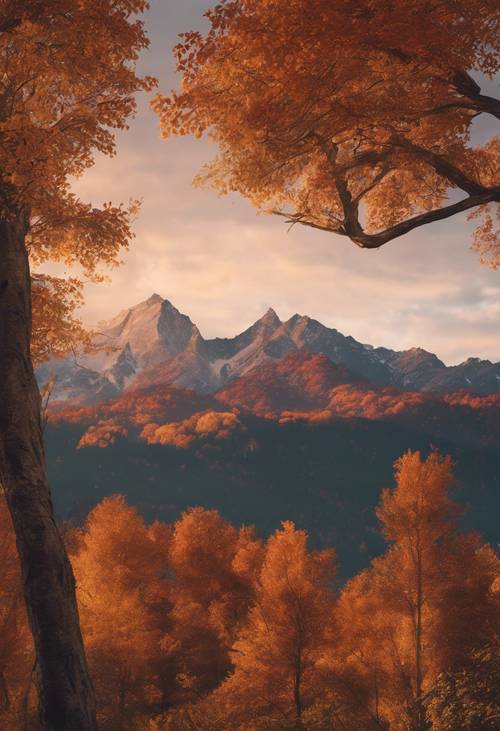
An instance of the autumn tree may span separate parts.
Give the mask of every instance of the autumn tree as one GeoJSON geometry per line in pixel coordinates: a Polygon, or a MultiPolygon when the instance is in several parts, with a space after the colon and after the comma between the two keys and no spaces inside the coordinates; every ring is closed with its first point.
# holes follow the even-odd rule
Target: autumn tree
{"type": "Polygon", "coordinates": [[[115,496],[104,500],[90,512],[83,530],[73,532],[68,539],[71,560],[77,582],[82,630],[90,668],[96,691],[99,726],[102,730],[123,731],[133,727],[135,718],[161,707],[162,699],[160,675],[167,675],[167,670],[161,659],[166,657],[161,648],[162,639],[168,630],[169,612],[168,559],[171,531],[165,524],[146,525],[135,509],[126,505],[122,497],[115,496]]]}
{"type": "Polygon", "coordinates": [[[230,648],[246,619],[249,607],[255,596],[254,586],[263,558],[262,544],[250,528],[237,529],[222,519],[216,510],[190,509],[172,527],[159,522],[147,527],[135,509],[127,506],[122,497],[104,499],[90,514],[83,529],[71,531],[66,538],[77,582],[81,622],[90,668],[95,685],[100,728],[115,731],[142,727],[142,721],[171,707],[182,708],[196,702],[219,684],[231,668],[230,648]]]}
{"type": "Polygon", "coordinates": [[[331,618],[334,599],[332,584],[335,572],[333,550],[309,552],[307,548],[307,534],[286,521],[281,529],[268,539],[265,556],[258,580],[256,601],[249,614],[248,619],[233,647],[234,672],[213,696],[217,707],[223,706],[228,717],[239,728],[238,723],[264,721],[266,728],[303,728],[303,715],[316,696],[315,682],[319,678],[315,665],[320,658],[325,638],[325,630],[331,618]]]}
{"type": "Polygon", "coordinates": [[[461,667],[477,648],[481,647],[494,635],[497,603],[490,589],[498,572],[498,561],[490,548],[483,545],[478,535],[457,533],[458,508],[448,494],[454,480],[451,459],[433,452],[423,461],[418,453],[409,452],[395,463],[396,487],[383,492],[377,513],[385,536],[392,544],[385,555],[374,560],[371,567],[349,582],[342,594],[338,610],[338,620],[342,628],[345,663],[356,669],[371,694],[372,713],[380,720],[389,720],[391,731],[423,731],[428,728],[426,716],[426,699],[440,673],[461,667]]]}
{"type": "Polygon", "coordinates": [[[99,263],[116,263],[118,252],[131,238],[130,217],[136,209],[105,203],[101,209],[80,200],[71,192],[69,180],[93,164],[93,152],[114,153],[114,130],[125,128],[127,118],[135,109],[134,92],[151,87],[151,80],[138,78],[134,67],[139,53],[148,43],[137,14],[147,8],[144,0],[4,0],[0,4],[0,344],[0,475],[13,522],[22,566],[23,588],[36,650],[40,717],[44,729],[92,729],[96,727],[93,693],[86,666],[78,620],[72,572],[53,515],[42,440],[39,395],[33,373],[30,345],[32,325],[30,263],[38,266],[49,259],[79,265],[88,277],[95,276],[99,263]]]}
{"type": "Polygon", "coordinates": [[[500,116],[500,102],[481,91],[481,80],[493,77],[499,66],[498,4],[493,0],[458,0],[452,3],[435,3],[430,0],[399,0],[395,2],[304,0],[224,0],[207,12],[208,32],[185,32],[174,50],[182,80],[180,91],[158,95],[153,104],[160,117],[164,136],[206,133],[218,146],[219,156],[203,170],[196,182],[209,184],[222,193],[237,191],[262,210],[284,216],[288,221],[348,237],[361,248],[374,249],[421,226],[467,211],[483,218],[476,231],[474,246],[492,267],[500,265],[500,243],[489,204],[500,201],[498,138],[475,147],[471,138],[473,121],[480,115],[500,116]]]}
{"type": "Polygon", "coordinates": [[[177,691],[171,700],[177,704],[196,700],[219,685],[232,667],[230,650],[255,598],[255,583],[263,558],[262,544],[250,528],[237,529],[222,518],[217,511],[194,508],[184,513],[174,526],[169,561],[172,574],[171,609],[172,628],[162,643],[169,655],[171,666],[175,668],[177,691]]]}

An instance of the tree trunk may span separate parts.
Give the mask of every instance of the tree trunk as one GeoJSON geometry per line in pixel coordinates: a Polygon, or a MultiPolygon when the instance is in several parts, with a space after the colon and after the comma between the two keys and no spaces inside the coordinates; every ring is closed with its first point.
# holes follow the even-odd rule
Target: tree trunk
{"type": "Polygon", "coordinates": [[[301,686],[302,674],[302,658],[300,650],[297,654],[295,671],[293,692],[294,696],[295,716],[295,729],[303,729],[302,718],[303,709],[302,704],[301,686]]]}
{"type": "Polygon", "coordinates": [[[423,682],[422,663],[422,636],[423,632],[422,623],[423,594],[422,559],[420,546],[417,547],[416,584],[416,606],[415,629],[415,731],[425,731],[427,727],[422,699],[422,686],[423,682]]]}
{"type": "Polygon", "coordinates": [[[76,603],[74,578],[61,536],[55,522],[47,476],[40,417],[40,399],[30,355],[31,321],[31,296],[29,264],[25,243],[28,221],[27,214],[20,214],[13,220],[0,219],[0,478],[12,518],[21,563],[24,595],[37,658],[37,683],[41,726],[46,731],[96,731],[94,694],[86,665],[76,603]]]}

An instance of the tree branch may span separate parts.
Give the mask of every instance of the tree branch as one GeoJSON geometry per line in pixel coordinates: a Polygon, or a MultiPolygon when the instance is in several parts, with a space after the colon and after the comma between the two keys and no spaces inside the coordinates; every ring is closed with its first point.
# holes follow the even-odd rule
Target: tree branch
{"type": "Polygon", "coordinates": [[[20,26],[22,22],[22,18],[14,18],[0,22],[0,33],[7,33],[11,31],[20,26]]]}
{"type": "Polygon", "coordinates": [[[448,218],[459,213],[490,202],[500,202],[500,186],[489,189],[484,189],[482,193],[470,196],[459,202],[434,210],[423,213],[401,222],[379,233],[371,234],[365,232],[357,220],[358,231],[348,231],[345,225],[337,228],[306,220],[301,213],[296,214],[279,211],[272,211],[275,215],[284,216],[289,224],[299,224],[320,230],[349,237],[355,243],[361,248],[370,249],[377,249],[392,240],[406,234],[415,229],[430,223],[448,218]]]}
{"type": "Polygon", "coordinates": [[[458,71],[453,78],[453,85],[460,93],[473,102],[475,108],[483,112],[491,114],[500,119],[500,100],[481,93],[481,88],[473,78],[465,71],[458,71]]]}
{"type": "Polygon", "coordinates": [[[406,138],[397,136],[393,138],[392,142],[398,147],[415,155],[430,165],[439,174],[461,189],[473,196],[483,193],[485,189],[480,183],[470,178],[462,171],[441,155],[435,153],[412,142],[406,138]]]}

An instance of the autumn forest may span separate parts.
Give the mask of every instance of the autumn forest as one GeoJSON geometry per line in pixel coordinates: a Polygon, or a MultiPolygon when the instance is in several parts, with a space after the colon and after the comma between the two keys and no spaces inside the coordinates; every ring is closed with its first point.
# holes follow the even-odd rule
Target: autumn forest
{"type": "Polygon", "coordinates": [[[497,731],[500,727],[500,569],[497,544],[500,485],[499,229],[500,193],[499,9],[496,0],[178,0],[0,0],[0,730],[10,731],[497,731]],[[196,322],[157,291],[174,294],[196,322]]]}
{"type": "MultiPolygon", "coordinates": [[[[106,499],[93,509],[82,528],[65,531],[65,541],[75,574],[82,629],[96,694],[101,729],[334,729],[401,729],[429,727],[438,731],[496,729],[493,636],[499,608],[498,559],[478,535],[457,531],[458,506],[451,495],[454,484],[452,461],[434,452],[426,460],[409,451],[395,465],[395,487],[383,490],[377,512],[380,529],[391,545],[371,566],[340,587],[335,550],[310,550],[306,533],[289,521],[263,542],[251,526],[236,528],[213,510],[191,508],[173,525],[156,521],[148,526],[120,495],[106,499]]],[[[25,729],[34,715],[33,650],[21,597],[20,574],[9,517],[3,504],[1,516],[2,575],[1,618],[2,720],[4,728],[25,729]]]]}

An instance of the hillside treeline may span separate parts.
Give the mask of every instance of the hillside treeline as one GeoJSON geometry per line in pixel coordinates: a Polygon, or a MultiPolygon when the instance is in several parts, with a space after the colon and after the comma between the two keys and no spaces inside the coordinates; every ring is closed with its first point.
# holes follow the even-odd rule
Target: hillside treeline
{"type": "MultiPolygon", "coordinates": [[[[266,540],[259,538],[252,527],[235,527],[214,510],[191,508],[173,525],[157,522],[149,525],[119,496],[105,499],[92,510],[82,528],[67,528],[66,541],[76,579],[82,630],[97,698],[101,731],[250,731],[292,729],[312,731],[486,731],[498,728],[499,714],[495,700],[500,582],[496,554],[478,535],[458,531],[459,508],[449,495],[454,483],[452,460],[434,451],[424,460],[418,452],[408,452],[395,463],[395,487],[383,490],[377,510],[380,529],[390,547],[343,587],[338,584],[335,550],[309,551],[307,534],[289,521],[266,540]]],[[[34,656],[22,598],[19,567],[10,520],[3,502],[0,511],[0,727],[14,731],[37,729],[34,656]]]]}

